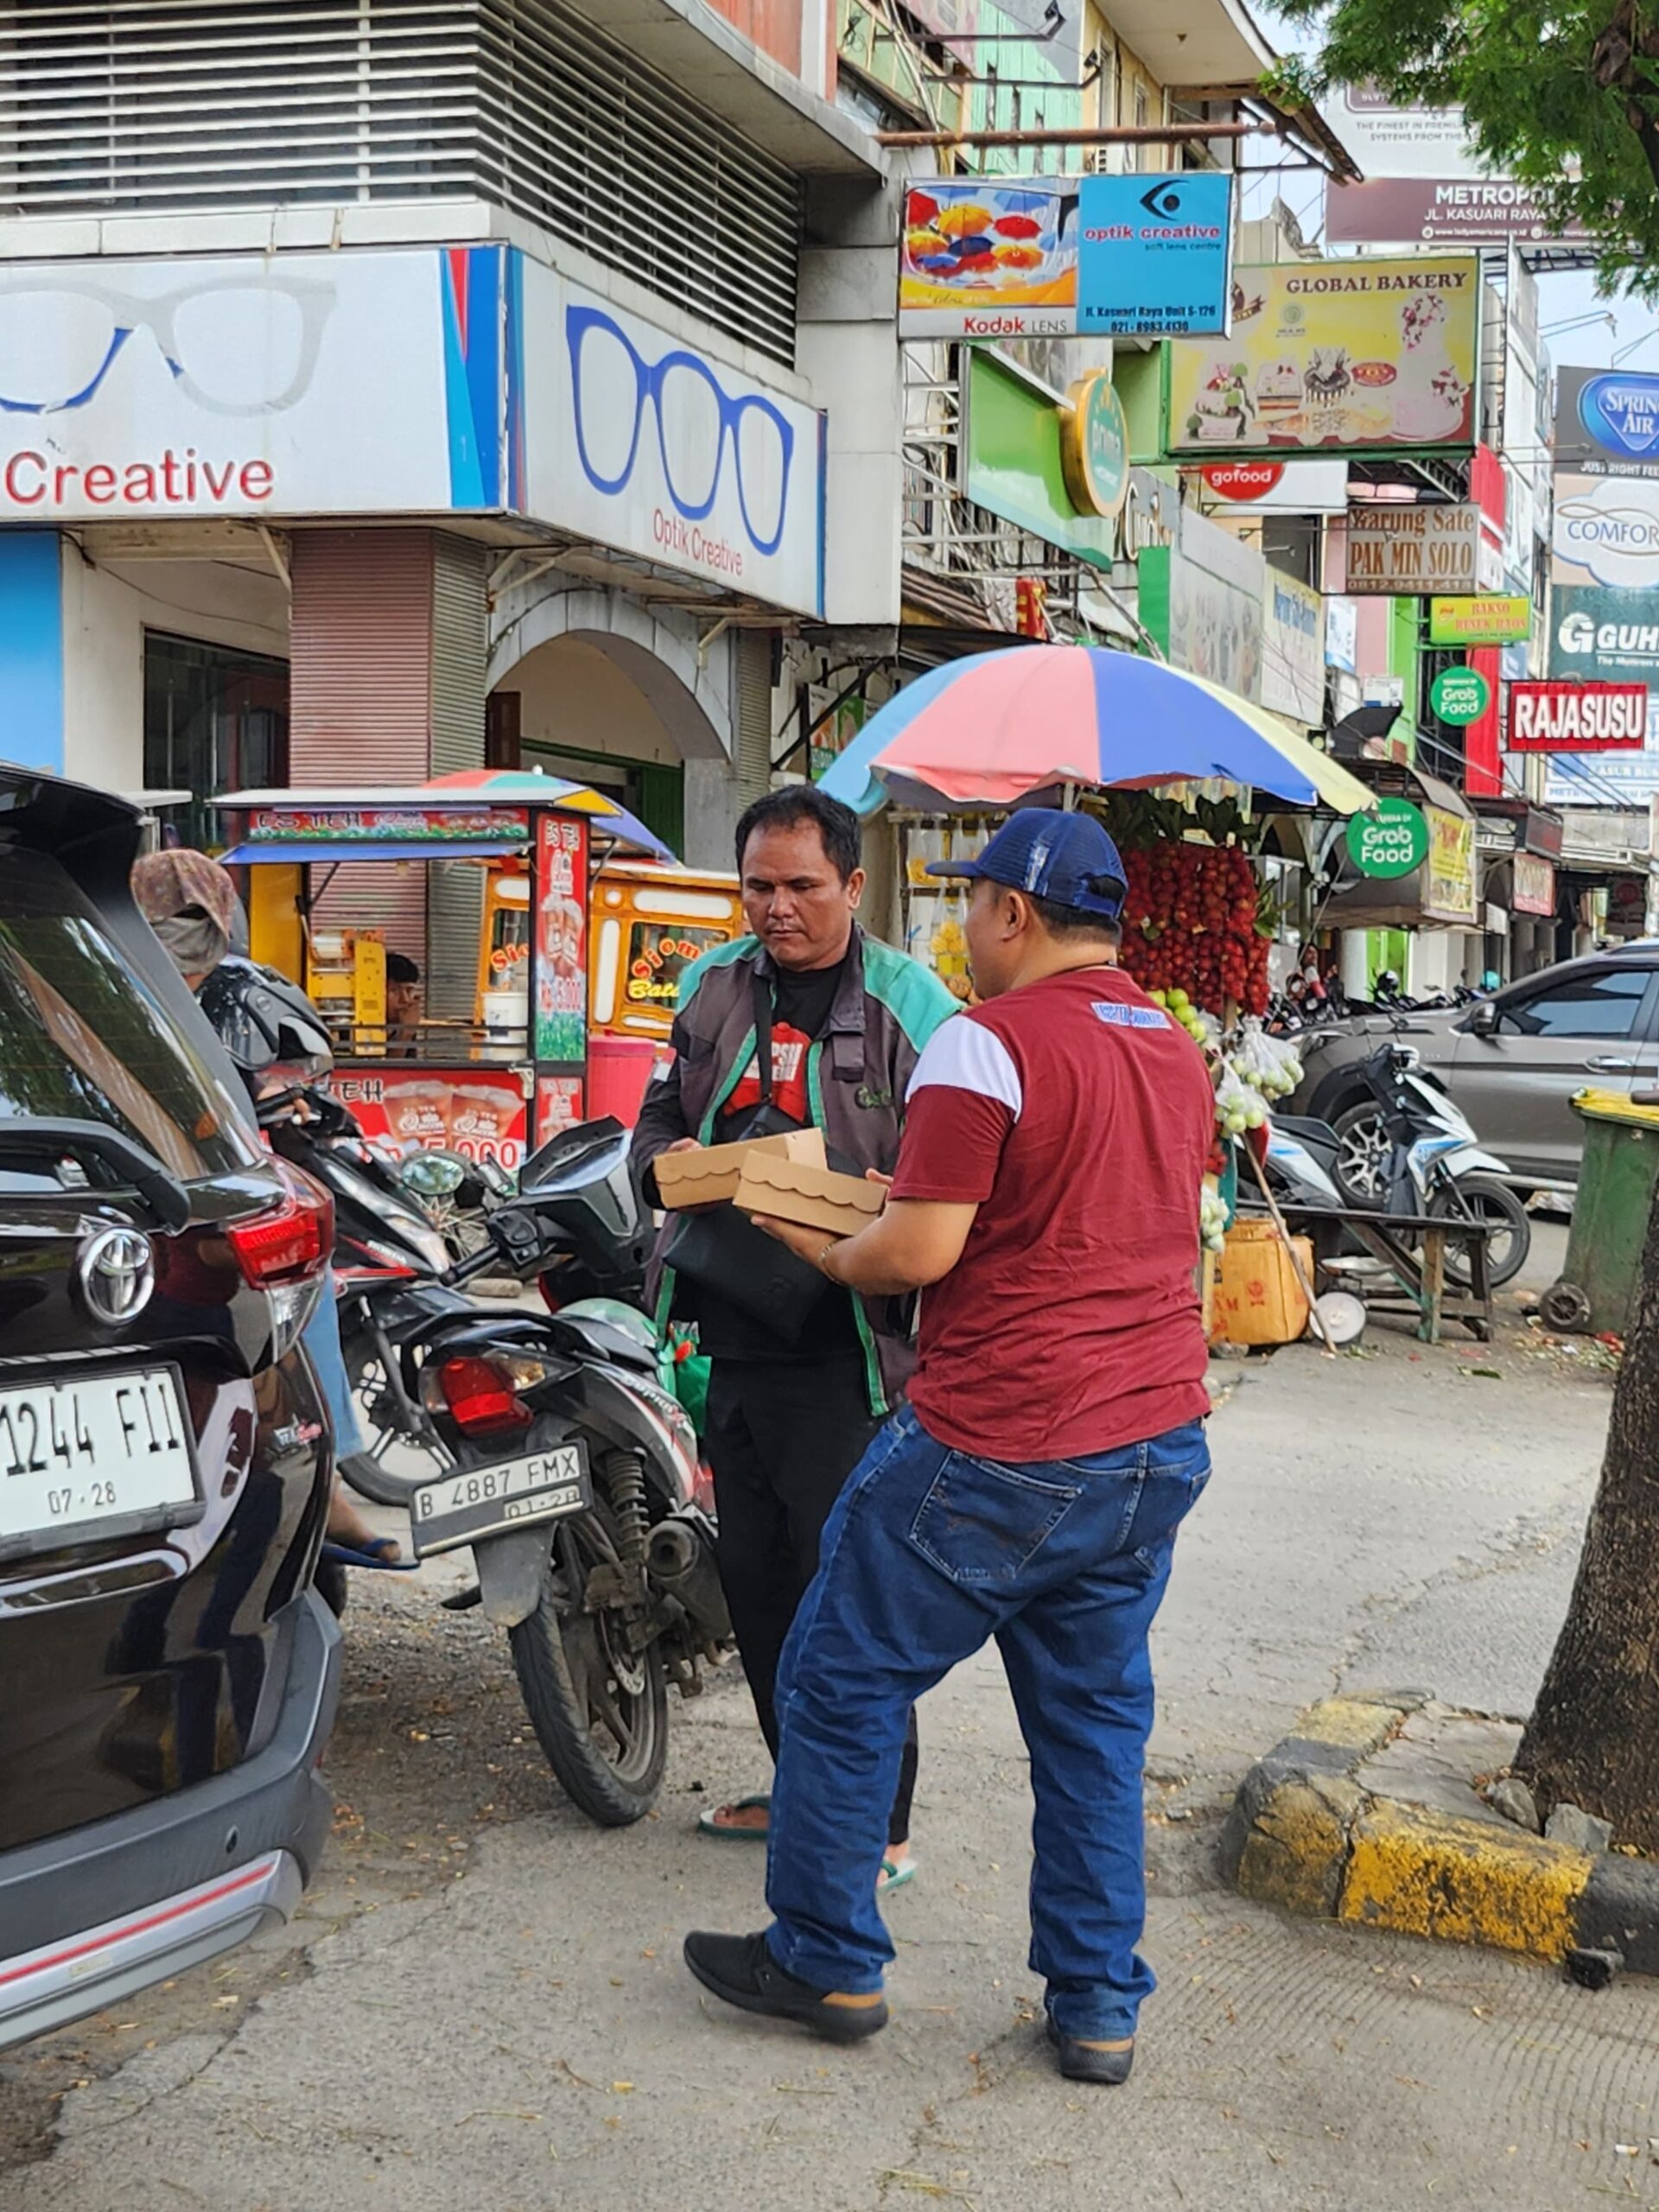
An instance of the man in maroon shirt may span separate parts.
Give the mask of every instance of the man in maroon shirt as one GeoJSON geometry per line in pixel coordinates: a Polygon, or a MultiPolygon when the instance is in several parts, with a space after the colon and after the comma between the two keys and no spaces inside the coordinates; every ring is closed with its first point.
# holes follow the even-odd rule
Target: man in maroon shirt
{"type": "Polygon", "coordinates": [[[1090,817],[1033,809],[1016,813],[972,863],[945,870],[976,879],[966,928],[980,1007],[941,1027],[920,1053],[888,1208],[850,1240],[764,1224],[835,1281],[868,1295],[924,1289],[918,1370],[906,1408],[880,1432],[830,1516],[818,1572],[791,1630],[778,1686],[782,1741],[772,1801],[767,1895],[773,1926],[748,1937],[693,1933],[684,1945],[690,1971],[726,2001],[851,2041],[884,2026],[883,1968],[893,1955],[874,1895],[910,1707],[954,1665],[996,1637],[1028,1749],[1035,1801],[1031,1967],[1046,1979],[1047,2030],[1070,2079],[1117,2084],[1128,2077],[1138,2011],[1154,1979],[1135,1948],[1144,1924],[1142,1760],[1154,1706],[1147,1636],[1169,1575],[1174,1534],[1207,1480],[1205,1351],[1195,1281],[1200,1187],[1214,1120],[1211,1084],[1192,1039],[1116,967],[1124,874],[1113,842],[1090,817]]]}

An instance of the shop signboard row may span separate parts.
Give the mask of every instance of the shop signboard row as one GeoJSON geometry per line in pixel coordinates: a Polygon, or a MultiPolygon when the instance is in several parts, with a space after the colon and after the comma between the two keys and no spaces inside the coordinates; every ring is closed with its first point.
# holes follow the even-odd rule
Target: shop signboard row
{"type": "Polygon", "coordinates": [[[1480,305],[1478,260],[1471,255],[1318,261],[1243,267],[1235,272],[1233,325],[1226,341],[1178,341],[1167,348],[1166,449],[1173,455],[1201,461],[1207,455],[1466,451],[1474,445],[1480,305]]]}
{"type": "Polygon", "coordinates": [[[498,512],[524,515],[790,610],[822,612],[824,417],[793,397],[709,354],[680,331],[629,313],[513,250],[486,247],[308,254],[7,267],[0,271],[0,522],[42,525],[218,517],[276,522],[315,517],[498,512]]]}
{"type": "Polygon", "coordinates": [[[907,192],[900,260],[899,325],[900,338],[1004,339],[1075,335],[1140,337],[1223,334],[1229,329],[1234,214],[1232,176],[1227,173],[1187,171],[1175,174],[1028,177],[1011,180],[941,178],[912,183],[907,192]]]}

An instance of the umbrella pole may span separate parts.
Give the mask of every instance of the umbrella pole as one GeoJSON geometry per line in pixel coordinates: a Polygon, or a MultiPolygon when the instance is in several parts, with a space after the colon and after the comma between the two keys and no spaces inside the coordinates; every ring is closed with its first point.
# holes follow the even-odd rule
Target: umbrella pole
{"type": "Polygon", "coordinates": [[[1077,786],[1073,783],[1068,780],[1063,786],[1063,810],[1069,812],[1076,810],[1077,803],[1077,786]]]}

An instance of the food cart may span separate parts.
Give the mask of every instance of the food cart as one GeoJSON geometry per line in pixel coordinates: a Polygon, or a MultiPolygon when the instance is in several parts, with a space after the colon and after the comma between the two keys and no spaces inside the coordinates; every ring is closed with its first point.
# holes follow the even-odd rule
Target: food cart
{"type": "Polygon", "coordinates": [[[512,799],[440,785],[237,792],[218,801],[232,824],[225,864],[248,869],[251,952],[307,988],[328,1026],[337,1053],[331,1086],[370,1135],[491,1159],[515,1175],[528,1152],[575,1122],[607,1110],[632,1120],[673,1008],[664,999],[687,960],[741,927],[734,880],[631,857],[666,849],[608,799],[562,779],[515,776],[512,799]],[[388,1005],[384,901],[363,900],[364,925],[354,927],[345,893],[363,862],[387,868],[477,866],[483,880],[453,906],[480,916],[475,989],[465,1014],[426,1011],[420,1020],[397,1020],[388,1005]],[[589,944],[598,1019],[589,1030],[589,944]],[[353,868],[335,899],[323,903],[339,869],[353,868]]]}

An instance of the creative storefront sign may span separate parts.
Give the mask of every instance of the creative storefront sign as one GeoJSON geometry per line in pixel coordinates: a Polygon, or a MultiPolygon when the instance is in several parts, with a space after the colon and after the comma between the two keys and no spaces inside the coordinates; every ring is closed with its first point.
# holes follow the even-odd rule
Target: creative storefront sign
{"type": "Polygon", "coordinates": [[[534,1058],[539,1062],[582,1063],[586,1052],[587,992],[588,826],[583,819],[545,813],[538,817],[536,879],[540,887],[540,905],[534,919],[535,969],[532,1033],[534,1058]]]}
{"type": "Polygon", "coordinates": [[[1269,566],[1265,572],[1261,703],[1306,728],[1322,726],[1325,719],[1325,601],[1320,593],[1269,566]]]}
{"type": "Polygon", "coordinates": [[[1393,879],[1406,876],[1421,865],[1429,853],[1430,830],[1422,810],[1411,802],[1399,797],[1383,797],[1372,810],[1351,817],[1346,830],[1346,850],[1359,874],[1375,879],[1393,879]]]}
{"type": "Polygon", "coordinates": [[[1348,511],[1346,591],[1351,594],[1411,597],[1477,592],[1482,519],[1478,505],[1438,505],[1379,502],[1348,511]]]}
{"type": "Polygon", "coordinates": [[[1430,686],[1429,702],[1433,714],[1443,722],[1454,727],[1465,727],[1484,716],[1491,703],[1491,689],[1484,675],[1470,668],[1450,668],[1441,671],[1430,686]]]}
{"type": "Polygon", "coordinates": [[[528,1106],[521,1078],[512,1071],[435,1074],[389,1068],[385,1073],[335,1073],[327,1077],[327,1089],[354,1114],[369,1138],[451,1150],[470,1160],[491,1160],[515,1176],[525,1158],[528,1106]]]}
{"type": "Polygon", "coordinates": [[[1553,917],[1555,908],[1555,873],[1549,861],[1523,851],[1517,851],[1511,861],[1511,910],[1517,913],[1546,918],[1553,917]]]}
{"type": "Polygon", "coordinates": [[[1478,912],[1474,817],[1430,806],[1425,810],[1430,836],[1423,894],[1424,912],[1432,918],[1452,922],[1473,922],[1478,912]]]}
{"type": "Polygon", "coordinates": [[[901,337],[1003,338],[1074,334],[1158,336],[1224,334],[1228,328],[1233,217],[1231,175],[1223,172],[1184,172],[1163,175],[1130,175],[1003,180],[944,178],[912,185],[907,194],[901,248],[899,321],[901,337]]]}
{"type": "Polygon", "coordinates": [[[1649,702],[1648,686],[1639,682],[1592,682],[1585,683],[1554,680],[1515,683],[1510,690],[1507,744],[1510,751],[1600,753],[1643,750],[1647,736],[1649,702]]]}
{"type": "Polygon", "coordinates": [[[503,349],[512,342],[505,248],[475,248],[6,265],[0,271],[0,521],[38,524],[210,517],[262,518],[490,509],[509,505],[520,454],[502,416],[503,349]]]}
{"type": "Polygon", "coordinates": [[[1523,641],[1530,633],[1533,610],[1530,600],[1517,594],[1479,594],[1430,598],[1428,641],[1432,646],[1473,648],[1523,641]]]}
{"type": "Polygon", "coordinates": [[[629,312],[529,259],[523,260],[523,403],[526,418],[525,511],[534,517],[767,603],[812,614],[823,612],[823,416],[664,327],[629,312]]]}
{"type": "Polygon", "coordinates": [[[1617,474],[1592,475],[1558,472],[1554,480],[1551,581],[1557,585],[1599,583],[1627,591],[1649,590],[1659,585],[1659,477],[1617,474]]]}
{"type": "Polygon", "coordinates": [[[1078,512],[1112,519],[1121,512],[1128,489],[1128,429],[1121,401],[1113,385],[1109,369],[1097,370],[1071,384],[1060,418],[1060,450],[1065,485],[1078,512]]]}
{"type": "Polygon", "coordinates": [[[1181,341],[1169,346],[1166,450],[1185,456],[1228,448],[1277,452],[1470,448],[1474,443],[1478,310],[1478,264],[1471,256],[1289,263],[1237,270],[1232,337],[1225,346],[1181,341]]]}

